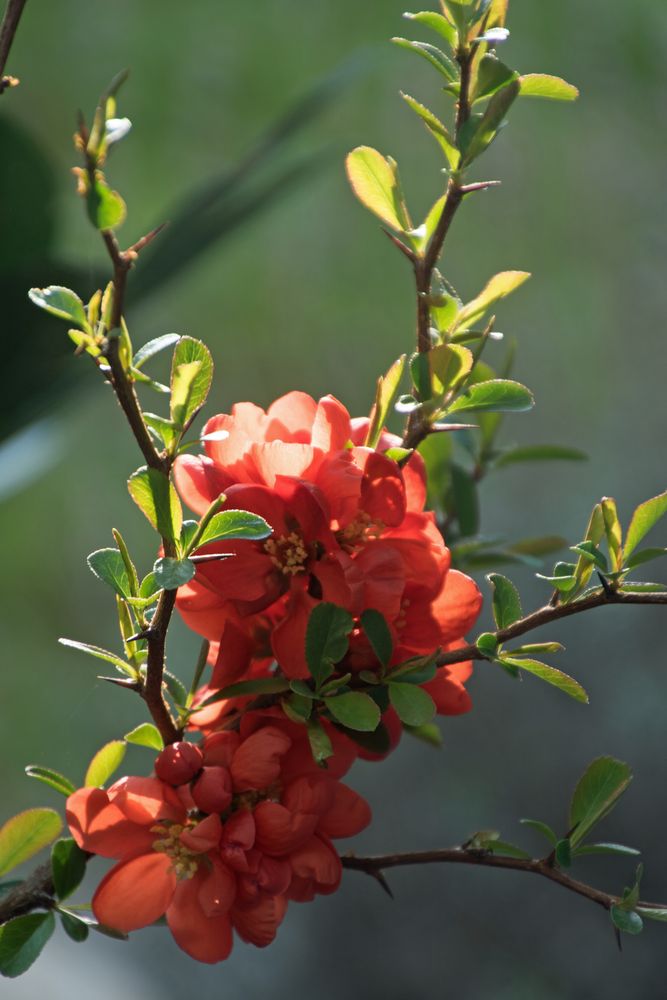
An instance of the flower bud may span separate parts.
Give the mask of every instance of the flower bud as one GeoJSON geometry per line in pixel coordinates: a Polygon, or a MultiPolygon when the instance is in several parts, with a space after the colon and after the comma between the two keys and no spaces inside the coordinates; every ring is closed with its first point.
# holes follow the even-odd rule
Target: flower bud
{"type": "Polygon", "coordinates": [[[203,757],[202,751],[196,744],[180,741],[165,747],[159,754],[155,762],[155,773],[160,780],[175,786],[183,785],[192,780],[202,767],[203,757]]]}
{"type": "Polygon", "coordinates": [[[226,767],[213,766],[203,768],[200,775],[192,787],[192,797],[198,809],[209,814],[220,813],[226,810],[232,802],[232,784],[229,772],[226,767]]]}

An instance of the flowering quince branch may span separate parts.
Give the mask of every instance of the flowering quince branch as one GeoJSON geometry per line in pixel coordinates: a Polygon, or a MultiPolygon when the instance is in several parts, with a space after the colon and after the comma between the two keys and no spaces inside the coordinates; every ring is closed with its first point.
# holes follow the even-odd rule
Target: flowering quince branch
{"type": "MultiPolygon", "coordinates": [[[[640,871],[622,895],[609,895],[572,878],[566,870],[582,854],[638,854],[625,845],[591,842],[588,836],[617,803],[632,778],[627,765],[608,756],[592,761],[574,790],[566,830],[560,837],[543,821],[522,820],[549,841],[549,854],[537,859],[492,831],[479,831],[459,848],[373,857],[340,856],[333,841],[359,833],[372,819],[368,803],[342,781],[356,759],[384,760],[406,731],[434,744],[441,738],[433,716],[462,715],[472,707],[466,684],[476,659],[499,665],[513,678],[528,672],[581,702],[588,696],[577,680],[533,657],[562,650],[553,640],[506,649],[506,643],[565,617],[608,604],[667,604],[667,587],[631,582],[633,571],[666,551],[637,547],[667,511],[667,492],[640,504],[624,532],[613,500],[604,497],[593,509],[584,537],[544,580],[554,594],[549,604],[525,616],[515,584],[496,571],[488,574],[496,630],[465,641],[482,608],[482,593],[466,571],[495,556],[477,537],[475,485],[487,472],[513,461],[582,458],[580,453],[550,445],[502,452],[495,444],[502,414],[531,409],[532,393],[480,359],[497,335],[492,308],[529,277],[522,271],[501,272],[466,304],[437,267],[454,218],[465,199],[498,183],[469,181],[466,172],[494,139],[518,96],[572,100],[578,91],[564,80],[539,74],[521,76],[498,59],[495,48],[506,39],[507,0],[442,0],[441,10],[405,16],[436,31],[451,47],[451,56],[429,44],[394,39],[436,67],[455,106],[452,130],[416,99],[402,95],[443,151],[449,181],[421,226],[412,225],[395,161],[361,146],[347,157],[347,174],[358,199],[381,219],[391,240],[413,267],[417,296],[417,350],[380,377],[370,417],[353,418],[337,399],[290,392],[264,409],[247,401],[209,419],[201,432],[202,453],[193,454],[184,438],[206,401],[214,374],[211,354],[201,341],[169,333],[134,351],[123,308],[129,272],[158,229],[123,250],[115,232],[127,215],[124,200],[108,184],[103,171],[110,148],[131,126],[116,114],[117,92],[126,75],[117,76],[100,100],[90,129],[81,118],[74,142],[84,161],[75,171],[91,224],[100,232],[113,268],[113,280],[85,304],[73,290],[56,286],[30,291],[34,304],[68,323],[77,354],[87,354],[111,385],[146,463],[128,478],[129,494],[157,534],[158,559],[142,579],[120,532],[113,530],[115,546],[90,553],[88,567],[114,592],[123,654],[67,638],[63,644],[111,664],[119,675],[104,679],[140,694],[152,718],[95,753],[80,786],[50,768],[31,764],[26,773],[64,795],[70,836],[59,839],[63,822],[53,809],[35,808],[12,818],[0,829],[0,877],[54,841],[51,860],[23,880],[0,885],[0,973],[14,977],[29,968],[54,930],[56,913],[68,935],[82,942],[91,929],[121,936],[164,918],[177,944],[199,962],[216,963],[230,955],[234,934],[261,947],[271,943],[290,903],[336,891],[344,868],[365,871],[387,888],[383,870],[403,865],[448,862],[533,872],[607,908],[617,933],[641,931],[643,918],[667,920],[667,906],[639,901],[640,871]],[[166,668],[166,638],[174,609],[203,642],[189,689],[166,668]],[[114,861],[92,898],[93,921],[68,903],[93,855],[114,861]],[[150,776],[125,775],[110,783],[131,744],[153,753],[150,776]],[[170,383],[166,387],[147,374],[145,366],[164,350],[172,350],[170,383]],[[142,408],[143,391],[169,397],[168,417],[142,408]],[[465,434],[473,469],[459,462],[450,442],[465,434]],[[408,418],[402,437],[385,429],[393,408],[408,418]],[[412,380],[409,393],[398,395],[406,367],[412,380]],[[473,413],[478,424],[453,423],[473,413]],[[184,520],[182,501],[197,517],[184,520]]],[[[537,539],[499,551],[506,563],[562,549],[562,539],[537,539]]]]}

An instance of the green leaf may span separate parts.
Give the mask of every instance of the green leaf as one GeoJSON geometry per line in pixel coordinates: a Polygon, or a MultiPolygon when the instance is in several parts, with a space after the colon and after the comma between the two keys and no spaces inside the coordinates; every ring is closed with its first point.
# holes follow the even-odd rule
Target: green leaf
{"type": "Polygon", "coordinates": [[[143,415],[145,424],[158,435],[165,447],[169,448],[177,438],[180,433],[172,421],[159,415],[144,411],[143,415]]]}
{"type": "Polygon", "coordinates": [[[390,161],[373,148],[361,145],[347,156],[346,167],[349,182],[356,196],[362,204],[393,229],[402,232],[413,229],[402,199],[396,173],[390,161]]]}
{"type": "Polygon", "coordinates": [[[525,860],[530,858],[530,854],[520,847],[499,839],[491,839],[484,845],[484,849],[495,855],[499,855],[521,859],[525,860]]]}
{"type": "Polygon", "coordinates": [[[406,732],[425,743],[431,746],[438,748],[442,747],[443,743],[443,738],[441,732],[436,723],[431,723],[420,726],[411,726],[404,724],[404,728],[406,732]]]}
{"type": "Polygon", "coordinates": [[[639,505],[634,512],[628,530],[623,553],[626,560],[645,536],[667,512],[667,491],[639,505]]]}
{"type": "Polygon", "coordinates": [[[572,860],[572,849],[570,840],[568,838],[564,838],[557,841],[554,852],[556,863],[562,868],[567,868],[571,866],[572,860]]]}
{"type": "Polygon", "coordinates": [[[96,577],[110,586],[123,598],[132,596],[131,583],[124,560],[120,551],[114,548],[104,548],[95,551],[87,557],[87,562],[90,569],[96,577]]]}
{"type": "Polygon", "coordinates": [[[581,558],[589,562],[604,573],[610,572],[607,560],[603,553],[594,545],[592,541],[585,541],[574,546],[570,546],[571,550],[579,554],[581,558]]]}
{"type": "Polygon", "coordinates": [[[164,742],[157,728],[153,725],[149,723],[142,723],[126,734],[124,738],[126,742],[158,751],[161,751],[164,747],[164,742]]]}
{"type": "Polygon", "coordinates": [[[25,768],[26,775],[36,779],[64,795],[68,796],[73,793],[76,789],[75,785],[67,778],[55,770],[35,765],[30,765],[25,768]]]}
{"type": "Polygon", "coordinates": [[[0,829],[0,876],[4,875],[33,856],[54,840],[62,830],[62,820],[58,813],[49,808],[33,808],[22,812],[9,819],[0,829]]]}
{"type": "Polygon", "coordinates": [[[225,510],[213,516],[206,526],[201,536],[196,542],[196,547],[215,542],[227,540],[239,540],[258,541],[266,538],[272,534],[272,527],[260,516],[243,510],[225,510]]]}
{"type": "Polygon", "coordinates": [[[589,457],[582,451],[572,448],[547,445],[533,446],[515,447],[504,452],[495,463],[496,468],[519,463],[545,461],[584,461],[589,457]]]}
{"type": "Polygon", "coordinates": [[[180,335],[175,333],[170,333],[156,338],[150,341],[137,351],[132,360],[132,368],[139,369],[144,365],[146,361],[153,357],[160,352],[171,347],[180,340],[180,335]]]}
{"type": "Polygon", "coordinates": [[[452,500],[452,505],[455,512],[461,535],[465,538],[477,535],[480,523],[480,512],[477,483],[472,474],[456,463],[451,463],[450,468],[452,500]]]}
{"type": "Polygon", "coordinates": [[[642,932],[643,926],[642,918],[637,911],[625,909],[619,905],[612,905],[610,909],[610,915],[612,922],[617,929],[625,933],[636,935],[642,932]]]}
{"type": "Polygon", "coordinates": [[[175,703],[179,708],[185,705],[188,695],[188,693],[185,687],[178,677],[164,669],[163,674],[164,684],[175,703]]]}
{"type": "Polygon", "coordinates": [[[313,711],[313,707],[312,700],[297,694],[292,694],[281,700],[281,707],[290,720],[299,724],[303,724],[310,718],[313,711]]]}
{"type": "Polygon", "coordinates": [[[564,101],[572,101],[578,99],[579,91],[576,87],[557,77],[545,74],[528,74],[520,77],[520,96],[536,97],[564,101]]]}
{"type": "Polygon", "coordinates": [[[611,561],[611,566],[614,571],[620,570],[622,562],[622,529],[619,520],[615,501],[611,498],[605,498],[601,499],[601,504],[605,533],[611,561]]]}
{"type": "MultiPolygon", "coordinates": [[[[574,571],[574,585],[567,592],[567,601],[572,600],[587,584],[594,570],[595,561],[590,558],[590,553],[581,553],[574,571]]],[[[605,530],[601,504],[596,504],[593,509],[589,521],[584,541],[591,544],[594,549],[598,546],[604,535],[605,530]]]]}
{"type": "Polygon", "coordinates": [[[544,536],[542,537],[524,539],[509,546],[509,552],[521,555],[526,555],[539,557],[545,555],[551,554],[563,549],[567,546],[567,540],[560,536],[544,536]]]}
{"type": "Polygon", "coordinates": [[[380,710],[374,700],[366,694],[352,691],[324,699],[324,704],[335,720],[347,728],[357,731],[366,732],[373,732],[380,722],[381,716],[380,710]]]}
{"type": "Polygon", "coordinates": [[[58,840],[53,846],[51,853],[51,864],[53,880],[56,893],[59,900],[64,900],[79,886],[85,874],[87,861],[87,855],[76,843],[71,837],[58,840]]]}
{"type": "Polygon", "coordinates": [[[36,306],[57,317],[74,324],[89,332],[89,326],[83,302],[75,292],[63,286],[49,286],[43,289],[37,288],[31,288],[28,293],[30,299],[36,306]]]}
{"type": "Polygon", "coordinates": [[[153,569],[158,587],[167,590],[176,590],[181,586],[187,583],[195,576],[196,570],[195,564],[189,558],[179,559],[168,557],[161,557],[155,563],[153,569]]]}
{"type": "Polygon", "coordinates": [[[390,702],[401,720],[408,725],[417,727],[425,725],[433,719],[436,709],[432,698],[425,690],[413,684],[396,682],[392,681],[388,685],[390,702]]]}
{"type": "Polygon", "coordinates": [[[428,354],[434,392],[441,395],[461,384],[464,378],[471,372],[474,361],[472,353],[468,348],[458,345],[444,344],[434,347],[428,354]]]}
{"type": "Polygon", "coordinates": [[[458,82],[458,74],[456,66],[452,59],[435,46],[430,44],[411,40],[400,37],[395,37],[390,40],[400,47],[413,52],[428,61],[445,79],[449,84],[458,82]]]}
{"type": "Polygon", "coordinates": [[[375,401],[370,420],[365,445],[372,449],[376,448],[397,394],[405,366],[406,355],[403,355],[392,364],[386,375],[378,379],[375,401]]]}
{"type": "Polygon", "coordinates": [[[313,758],[318,765],[322,767],[327,767],[326,762],[334,753],[331,741],[326,731],[322,725],[318,720],[312,719],[307,724],[307,730],[311,751],[313,758]]]}
{"type": "Polygon", "coordinates": [[[496,624],[499,629],[505,629],[520,619],[523,614],[519,593],[514,584],[506,577],[497,573],[493,573],[486,576],[493,588],[493,611],[496,624]]]}
{"type": "Polygon", "coordinates": [[[624,569],[628,571],[632,570],[645,563],[661,557],[667,554],[667,548],[648,548],[634,552],[624,564],[624,569]]]}
{"type": "Polygon", "coordinates": [[[519,822],[534,829],[545,837],[552,845],[556,845],[558,839],[554,830],[547,824],[541,821],[526,818],[522,818],[519,822]]]}
{"type": "Polygon", "coordinates": [[[127,573],[131,595],[136,596],[139,591],[139,581],[136,569],[131,558],[126,544],[120,532],[114,528],[112,534],[118,546],[127,573]]]}
{"type": "Polygon", "coordinates": [[[121,196],[107,185],[102,175],[98,173],[93,184],[89,187],[86,197],[88,216],[93,226],[99,230],[104,231],[112,230],[121,225],[126,216],[126,205],[121,196]]]}
{"type": "Polygon", "coordinates": [[[0,974],[6,977],[14,978],[26,972],[39,956],[52,934],[55,926],[53,912],[33,913],[17,917],[0,926],[0,974]]]}
{"type": "Polygon", "coordinates": [[[408,94],[401,92],[402,97],[410,108],[415,112],[425,125],[427,129],[441,148],[451,169],[456,169],[460,159],[460,154],[451,135],[444,124],[439,120],[435,114],[408,94]]]}
{"type": "Polygon", "coordinates": [[[122,763],[126,750],[126,744],[124,740],[115,740],[107,743],[94,755],[87,769],[84,781],[85,787],[102,787],[122,763]]]}
{"type": "Polygon", "coordinates": [[[478,67],[475,85],[472,95],[472,103],[487,99],[516,79],[518,75],[516,71],[509,68],[492,54],[487,53],[482,58],[478,67]]]}
{"type": "Polygon", "coordinates": [[[486,633],[480,634],[475,643],[476,647],[486,656],[495,656],[499,645],[497,637],[492,633],[486,633]]]}
{"type": "Polygon", "coordinates": [[[87,940],[90,928],[88,922],[67,910],[59,909],[59,915],[63,929],[69,938],[77,943],[81,943],[87,940]]]}
{"type": "Polygon", "coordinates": [[[436,32],[442,37],[454,48],[457,43],[457,38],[456,31],[452,24],[441,14],[430,11],[423,11],[414,13],[406,12],[402,16],[409,20],[423,24],[436,32]]]}
{"type": "Polygon", "coordinates": [[[555,653],[563,651],[565,648],[560,642],[546,642],[544,643],[528,643],[514,649],[506,651],[512,656],[521,655],[525,654],[529,655],[549,653],[555,653]]]}
{"type": "Polygon", "coordinates": [[[119,657],[115,654],[100,647],[64,638],[59,638],[58,642],[62,645],[84,652],[94,657],[111,663],[119,670],[132,678],[136,678],[136,671],[131,665],[119,657]]]}
{"type": "Polygon", "coordinates": [[[651,919],[662,922],[667,922],[667,908],[644,906],[638,906],[635,911],[642,916],[640,917],[651,919]]]}
{"type": "Polygon", "coordinates": [[[349,644],[349,637],[354,625],[352,616],[345,610],[331,603],[324,602],[317,605],[310,614],[306,632],[305,651],[308,668],[318,687],[330,676],[335,666],[346,654],[349,644]]]}
{"type": "Polygon", "coordinates": [[[534,405],[534,399],[530,391],[524,386],[514,381],[497,379],[476,384],[471,386],[447,407],[447,413],[480,411],[511,412],[523,412],[531,409],[534,405]]]}
{"type": "Polygon", "coordinates": [[[132,498],[161,536],[175,543],[179,538],[183,519],[180,501],[173,485],[167,477],[157,469],[142,467],[128,479],[128,489],[132,498]]]}
{"type": "Polygon", "coordinates": [[[273,694],[282,693],[290,689],[289,682],[282,678],[276,677],[260,678],[255,680],[241,681],[225,687],[208,698],[193,710],[201,708],[225,699],[253,694],[273,694]]]}
{"type": "Polygon", "coordinates": [[[369,641],[374,653],[382,666],[387,668],[393,652],[393,639],[385,618],[380,612],[374,609],[367,609],[361,614],[360,621],[361,627],[369,641]]]}
{"type": "Polygon", "coordinates": [[[426,656],[420,656],[411,658],[393,669],[388,677],[392,681],[397,680],[404,681],[411,684],[423,684],[435,678],[437,672],[436,661],[437,652],[426,656]]]}
{"type": "Polygon", "coordinates": [[[520,83],[518,79],[514,79],[495,94],[489,102],[483,115],[477,121],[471,117],[466,124],[471,127],[465,131],[463,142],[459,143],[462,154],[461,167],[467,167],[484,152],[495,138],[503,123],[504,118],[520,91],[520,83]]]}
{"type": "Polygon", "coordinates": [[[515,271],[502,272],[492,277],[477,297],[463,307],[457,316],[454,330],[467,329],[482,318],[494,304],[512,293],[527,281],[531,276],[529,272],[515,271]]]}
{"type": "Polygon", "coordinates": [[[179,339],[174,351],[172,365],[170,415],[174,424],[181,430],[188,426],[204,404],[209,392],[213,376],[213,361],[209,350],[201,341],[186,336],[179,339]]]}
{"type": "Polygon", "coordinates": [[[577,701],[587,704],[589,700],[586,691],[576,680],[558,669],[531,659],[517,658],[505,655],[501,657],[503,664],[507,664],[530,673],[549,684],[557,688],[577,701]]]}
{"type": "Polygon", "coordinates": [[[602,820],[613,808],[632,780],[631,770],[627,764],[609,756],[596,758],[588,767],[580,779],[575,789],[570,808],[569,826],[572,830],[571,839],[573,847],[577,846],[594,826],[602,820]]]}
{"type": "Polygon", "coordinates": [[[667,586],[660,583],[645,582],[632,584],[624,583],[621,589],[622,592],[635,593],[663,593],[667,592],[667,586]]]}
{"type": "Polygon", "coordinates": [[[591,855],[638,856],[642,852],[629,846],[613,843],[602,842],[598,843],[584,845],[576,849],[575,853],[577,857],[591,855]]]}

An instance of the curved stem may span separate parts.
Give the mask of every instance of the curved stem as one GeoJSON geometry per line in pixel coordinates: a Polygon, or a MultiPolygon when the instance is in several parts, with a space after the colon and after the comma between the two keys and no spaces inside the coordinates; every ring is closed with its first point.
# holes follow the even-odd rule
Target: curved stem
{"type": "MultiPolygon", "coordinates": [[[[660,605],[667,606],[667,593],[632,593],[609,591],[602,589],[569,604],[546,605],[503,629],[497,630],[494,634],[499,643],[510,641],[540,627],[570,616],[599,607],[610,605],[660,605]]],[[[474,643],[458,649],[443,653],[437,659],[438,666],[444,666],[471,660],[487,659],[474,643]]]]}
{"type": "MultiPolygon", "coordinates": [[[[527,859],[511,857],[460,847],[446,849],[362,857],[348,856],[340,859],[344,868],[363,872],[374,877],[383,882],[383,872],[388,868],[439,863],[449,863],[518,871],[541,876],[575,893],[584,897],[608,910],[620,901],[620,897],[606,893],[571,877],[547,859],[527,859]]],[[[649,908],[663,908],[661,904],[639,902],[637,906],[649,908]]]]}

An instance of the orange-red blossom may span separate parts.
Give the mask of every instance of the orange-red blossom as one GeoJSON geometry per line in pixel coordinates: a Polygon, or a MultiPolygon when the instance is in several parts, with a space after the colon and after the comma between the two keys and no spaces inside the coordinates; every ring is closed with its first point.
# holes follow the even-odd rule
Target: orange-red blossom
{"type": "Polygon", "coordinates": [[[67,817],[73,837],[82,849],[118,861],[102,880],[91,902],[98,922],[125,933],[151,924],[164,915],[176,943],[194,959],[211,964],[225,959],[231,951],[234,931],[244,940],[261,947],[272,941],[290,900],[305,901],[317,894],[334,892],[340,881],[342,864],[331,840],[360,832],[370,821],[370,809],[362,798],[339,780],[357,754],[345,738],[335,734],[336,751],[326,772],[315,767],[302,729],[283,719],[251,713],[240,732],[221,732],[206,737],[200,750],[192,744],[179,744],[160,753],[156,762],[157,777],[124,777],[107,789],[85,787],[68,797],[67,817]]]}
{"type": "MultiPolygon", "coordinates": [[[[319,601],[328,601],[347,609],[357,622],[367,608],[383,613],[395,643],[392,664],[459,645],[480,612],[481,594],[472,579],[450,567],[450,556],[431,512],[425,511],[425,472],[421,456],[415,452],[402,468],[387,452],[400,441],[384,432],[376,449],[364,446],[368,420],[352,420],[342,404],[329,395],[317,402],[304,393],[292,392],[272,403],[267,412],[250,403],[235,404],[231,413],[214,417],[205,425],[205,456],[181,456],[176,465],[176,484],[185,502],[200,516],[223,491],[226,507],[247,509],[264,517],[274,530],[265,542],[240,541],[210,546],[203,551],[232,551],[235,558],[199,564],[195,578],[178,592],[178,607],[188,626],[211,640],[212,679],[201,696],[240,680],[265,675],[275,660],[288,679],[306,679],[305,636],[310,614],[319,601]]],[[[471,702],[464,686],[473,668],[469,662],[440,670],[427,687],[442,715],[468,711],[471,702]]],[[[379,664],[362,630],[356,626],[349,649],[341,671],[377,670],[379,664]]],[[[198,713],[192,721],[202,729],[214,728],[228,708],[223,701],[198,713]]]]}

